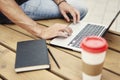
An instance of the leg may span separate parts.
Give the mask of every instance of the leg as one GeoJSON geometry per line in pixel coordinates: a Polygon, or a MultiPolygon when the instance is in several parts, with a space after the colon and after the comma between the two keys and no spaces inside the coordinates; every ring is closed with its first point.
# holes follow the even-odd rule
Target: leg
{"type": "Polygon", "coordinates": [[[54,2],[53,0],[30,0],[25,3],[21,5],[21,7],[28,16],[35,20],[44,19],[59,18],[63,16],[61,15],[57,6],[54,2]]]}
{"type": "MultiPolygon", "coordinates": [[[[58,18],[62,18],[63,17],[60,12],[58,8],[58,7],[53,0],[30,0],[25,3],[21,5],[21,7],[28,16],[35,20],[44,19],[58,18]]],[[[79,0],[68,0],[67,2],[80,11],[81,17],[81,19],[83,19],[87,12],[87,8],[82,5],[80,4],[82,4],[81,0],[77,1],[79,0]],[[78,5],[76,5],[77,2],[78,5]]]]}

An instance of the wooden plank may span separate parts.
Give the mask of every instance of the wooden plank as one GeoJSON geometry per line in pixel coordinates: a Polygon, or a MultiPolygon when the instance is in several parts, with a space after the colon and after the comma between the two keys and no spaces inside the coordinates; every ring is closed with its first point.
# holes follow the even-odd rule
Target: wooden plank
{"type": "Polygon", "coordinates": [[[107,31],[112,34],[120,36],[120,32],[111,30],[107,31]]]}
{"type": "Polygon", "coordinates": [[[0,34],[1,34],[0,37],[0,43],[4,43],[6,45],[11,45],[11,49],[15,49],[16,51],[16,45],[18,41],[28,40],[32,40],[32,39],[26,36],[19,34],[15,31],[9,29],[3,26],[0,26],[0,31],[1,29],[0,34]],[[11,35],[8,35],[9,34],[11,35]],[[23,38],[24,38],[24,39],[23,40],[23,38]]]}
{"type": "Polygon", "coordinates": [[[62,80],[62,79],[52,73],[45,70],[40,70],[28,72],[20,73],[16,73],[14,69],[15,61],[15,53],[0,45],[0,74],[3,75],[5,76],[3,77],[5,77],[9,80],[49,80],[47,79],[54,80],[62,80]]]}
{"type": "MultiPolygon", "coordinates": [[[[56,66],[54,62],[51,63],[52,65],[53,66],[51,71],[53,71],[55,73],[61,75],[59,76],[64,76],[68,78],[69,80],[69,78],[72,79],[81,79],[80,75],[81,76],[80,74],[75,74],[77,73],[81,73],[81,70],[79,71],[78,72],[77,68],[81,69],[81,64],[81,60],[80,59],[73,56],[69,55],[71,53],[67,54],[64,52],[54,48],[55,47],[50,47],[50,50],[55,52],[52,53],[57,55],[55,55],[55,56],[58,62],[59,64],[60,62],[61,69],[59,70],[56,66]],[[66,66],[70,64],[71,62],[73,65],[68,66],[66,70],[66,66]]],[[[110,73],[104,70],[106,75],[106,73],[110,73]]],[[[113,71],[115,70],[113,69],[109,69],[113,71]]],[[[76,54],[75,51],[74,54],[76,54]]],[[[112,63],[113,62],[109,63],[112,64],[112,63]]],[[[10,46],[9,44],[8,46],[10,46]]],[[[112,74],[111,72],[110,74],[112,74]]],[[[108,59],[109,61],[109,58],[108,59]]],[[[116,69],[116,66],[115,67],[116,69]]]]}
{"type": "Polygon", "coordinates": [[[120,59],[119,61],[120,57],[120,53],[116,52],[112,50],[108,50],[107,53],[104,65],[104,68],[110,69],[109,70],[114,72],[120,75],[120,59]],[[115,55],[114,56],[114,54],[115,54],[115,55]]]}
{"type": "MultiPolygon", "coordinates": [[[[18,27],[14,24],[9,24],[9,26],[10,26],[12,27],[8,27],[14,30],[19,32],[19,31],[24,33],[24,34],[33,38],[37,38],[36,37],[25,30],[19,27],[18,27]]],[[[2,25],[6,27],[8,26],[8,25],[2,25]]]]}
{"type": "Polygon", "coordinates": [[[105,38],[107,41],[109,45],[109,48],[111,48],[120,52],[120,42],[119,44],[120,39],[120,35],[119,34],[117,35],[113,33],[109,32],[105,35],[105,38]]]}
{"type": "MultiPolygon", "coordinates": [[[[110,51],[113,55],[110,57],[107,57],[107,60],[109,60],[110,62],[107,61],[106,63],[107,64],[111,64],[111,65],[106,65],[104,67],[110,70],[119,74],[120,74],[120,70],[118,70],[119,68],[120,62],[117,62],[119,64],[117,64],[112,67],[111,68],[112,62],[113,63],[115,63],[115,61],[110,59],[113,57],[116,58],[118,58],[119,60],[120,56],[119,52],[111,51],[110,49],[110,51]],[[117,54],[118,57],[116,57],[117,54]]],[[[120,47],[119,49],[120,45],[118,42],[119,40],[120,42],[120,37],[116,35],[108,33],[107,34],[105,37],[107,40],[110,47],[111,48],[115,50],[120,51],[120,47]],[[109,38],[109,36],[110,36],[110,37],[109,38]]],[[[70,54],[76,57],[81,58],[81,56],[79,52],[76,52],[65,49],[59,48],[58,49],[68,53],[69,54],[70,54]]],[[[49,20],[49,24],[48,22],[47,26],[54,24],[52,22],[54,22],[53,19],[51,23],[50,22],[49,20]]],[[[56,20],[54,21],[58,21],[60,20],[56,20]]],[[[61,19],[60,22],[61,24],[61,19]]],[[[9,27],[11,27],[10,25],[9,27]]],[[[44,20],[44,22],[45,22],[45,21],[44,20]]],[[[44,23],[43,22],[43,24],[44,24],[44,23]]],[[[17,27],[17,26],[16,25],[16,27],[17,27]]],[[[12,28],[13,28],[13,27],[12,26],[12,28]]],[[[22,31],[21,30],[21,32],[22,32],[22,31]]]]}
{"type": "Polygon", "coordinates": [[[67,24],[67,25],[71,23],[66,23],[66,21],[62,19],[50,19],[48,20],[41,20],[37,21],[38,23],[46,26],[50,26],[56,23],[67,24]]]}

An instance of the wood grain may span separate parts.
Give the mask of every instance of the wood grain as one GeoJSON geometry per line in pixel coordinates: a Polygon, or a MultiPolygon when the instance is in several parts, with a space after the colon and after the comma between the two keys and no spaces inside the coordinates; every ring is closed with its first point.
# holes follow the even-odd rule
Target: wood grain
{"type": "MultiPolygon", "coordinates": [[[[80,53],[72,51],[72,54],[71,51],[68,50],[64,51],[58,48],[55,48],[48,45],[48,46],[54,55],[61,67],[60,71],[55,64],[53,60],[51,60],[51,65],[52,63],[51,67],[51,71],[59,75],[68,79],[80,79],[82,78],[81,73],[81,60],[79,55],[78,57],[76,56],[81,54],[80,53]],[[78,55],[75,55],[76,54],[78,55]],[[70,65],[71,64],[73,65],[70,65]]],[[[15,49],[16,46],[13,47],[9,44],[14,44],[12,45],[16,44],[16,42],[20,40],[24,40],[24,39],[26,40],[33,39],[24,35],[25,34],[25,33],[24,32],[21,31],[21,33],[23,33],[24,33],[24,34],[22,34],[22,39],[16,38],[15,38],[14,42],[11,42],[13,41],[8,38],[12,38],[18,35],[18,34],[20,35],[19,33],[15,31],[8,28],[6,28],[4,27],[7,32],[12,32],[10,33],[15,35],[14,36],[8,35],[8,33],[5,34],[9,36],[7,37],[2,38],[3,40],[10,40],[10,43],[7,43],[7,44],[3,42],[2,43],[10,47],[11,48],[15,49]]],[[[116,67],[119,69],[119,66],[110,67],[108,67],[110,66],[106,64],[108,62],[105,62],[105,65],[104,67],[112,71],[116,71],[118,73],[120,72],[116,70],[116,67]]],[[[107,73],[114,76],[115,79],[116,77],[116,80],[119,79],[119,76],[114,74],[115,73],[108,72],[110,71],[103,70],[103,75],[105,75],[107,73]]],[[[107,57],[108,60],[110,60],[110,63],[108,64],[111,64],[115,61],[113,61],[109,59],[111,58],[107,57]]],[[[107,75],[103,77],[106,79],[109,77],[107,75]]],[[[115,55],[117,54],[120,55],[117,53],[113,53],[114,51],[112,52],[114,56],[115,55]]],[[[2,28],[0,28],[0,29],[4,29],[2,28]]],[[[111,80],[113,79],[112,77],[111,80]]],[[[5,41],[7,42],[9,41],[5,41]]]]}

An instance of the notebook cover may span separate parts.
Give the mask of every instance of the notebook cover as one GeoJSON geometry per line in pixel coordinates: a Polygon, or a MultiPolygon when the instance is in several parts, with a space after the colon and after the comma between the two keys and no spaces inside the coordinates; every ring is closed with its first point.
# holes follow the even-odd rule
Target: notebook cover
{"type": "Polygon", "coordinates": [[[17,45],[16,59],[15,66],[15,71],[17,72],[28,71],[32,70],[41,69],[49,68],[50,66],[49,58],[48,56],[48,52],[45,40],[41,39],[42,40],[34,40],[26,41],[18,42],[17,45]]]}

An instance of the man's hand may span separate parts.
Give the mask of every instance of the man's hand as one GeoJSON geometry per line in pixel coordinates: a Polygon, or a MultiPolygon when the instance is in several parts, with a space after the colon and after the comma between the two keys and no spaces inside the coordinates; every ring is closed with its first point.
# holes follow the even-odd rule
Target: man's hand
{"type": "Polygon", "coordinates": [[[67,25],[57,23],[53,25],[48,28],[46,28],[39,30],[38,29],[36,30],[41,32],[38,32],[37,36],[44,39],[49,39],[60,36],[61,37],[65,37],[65,38],[71,35],[72,33],[72,29],[68,27],[67,26],[67,25]]]}
{"type": "MultiPolygon", "coordinates": [[[[67,25],[60,24],[56,24],[48,28],[44,28],[44,27],[39,25],[29,17],[25,14],[19,6],[20,5],[16,4],[15,0],[0,0],[0,11],[7,17],[16,24],[27,31],[36,36],[44,39],[50,39],[58,36],[65,37],[69,37],[67,36],[71,35],[72,31],[71,28],[67,27],[67,25]],[[19,15],[20,14],[22,15],[19,15]]],[[[64,11],[67,9],[64,10],[64,8],[61,9],[64,11]]]]}
{"type": "Polygon", "coordinates": [[[70,13],[73,18],[73,22],[75,23],[79,22],[80,18],[80,14],[79,11],[67,3],[66,2],[62,2],[59,6],[60,11],[61,13],[68,22],[70,21],[70,19],[67,14],[69,13],[69,15],[70,13]]]}

